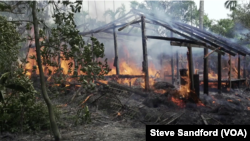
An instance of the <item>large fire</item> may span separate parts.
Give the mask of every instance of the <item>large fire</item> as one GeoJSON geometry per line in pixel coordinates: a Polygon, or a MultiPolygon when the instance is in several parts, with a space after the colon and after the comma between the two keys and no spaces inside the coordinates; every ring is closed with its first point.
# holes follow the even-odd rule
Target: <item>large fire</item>
{"type": "MultiPolygon", "coordinates": [[[[145,75],[142,71],[142,66],[138,65],[134,62],[132,60],[133,57],[129,55],[129,52],[127,51],[125,46],[123,46],[125,54],[121,57],[119,59],[119,73],[122,75],[145,75]]],[[[171,72],[171,67],[170,62],[166,63],[163,65],[161,70],[157,70],[153,62],[149,61],[148,67],[149,77],[150,75],[149,81],[150,89],[152,89],[156,79],[163,78],[172,75],[171,72]]],[[[29,50],[27,59],[28,63],[24,66],[27,71],[27,75],[31,77],[33,73],[34,74],[38,76],[39,72],[38,66],[35,58],[33,60],[31,56],[34,56],[36,58],[36,48],[29,48],[29,50]]],[[[61,59],[63,58],[63,54],[61,52],[60,57],[60,61],[57,56],[51,60],[59,64],[62,69],[63,74],[66,75],[73,75],[73,71],[69,73],[69,63],[73,64],[70,70],[74,70],[74,60],[70,59],[70,60],[61,59]]],[[[117,83],[124,84],[132,86],[139,86],[143,88],[145,87],[145,85],[144,78],[138,78],[134,77],[136,78],[121,78],[117,79],[117,83]]],[[[187,83],[186,85],[182,86],[181,87],[179,91],[180,96],[178,97],[187,98],[190,92],[189,85],[190,85],[190,81],[188,76],[184,78],[187,83]]],[[[56,68],[56,67],[42,65],[45,76],[48,76],[48,81],[50,81],[51,77],[49,76],[50,72],[54,72],[56,68]]],[[[116,75],[116,69],[113,65],[113,60],[112,58],[109,62],[109,66],[111,67],[111,71],[106,75],[116,75]]],[[[182,101],[177,98],[172,97],[171,100],[175,103],[181,107],[185,107],[182,105],[184,105],[182,101]]],[[[160,94],[166,93],[167,90],[153,90],[157,93],[162,93],[160,94]]],[[[174,74],[176,75],[177,73],[177,69],[175,65],[174,74]]],[[[106,84],[107,84],[107,81],[103,80],[100,81],[106,84]]],[[[79,69],[78,71],[78,75],[82,74],[79,69]]],[[[73,79],[69,78],[71,79],[67,79],[67,81],[71,81],[73,79]]],[[[200,105],[204,105],[201,103],[197,104],[200,105]]],[[[42,39],[39,40],[42,41],[42,39]]]]}

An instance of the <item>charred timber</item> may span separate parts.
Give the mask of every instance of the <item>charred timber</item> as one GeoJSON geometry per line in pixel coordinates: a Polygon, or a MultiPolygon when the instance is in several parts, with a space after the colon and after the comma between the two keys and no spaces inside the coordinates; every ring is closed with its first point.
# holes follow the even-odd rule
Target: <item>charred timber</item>
{"type": "MultiPolygon", "coordinates": [[[[92,49],[92,60],[94,63],[95,58],[94,53],[94,42],[92,40],[92,47],[91,45],[92,49]]],[[[92,38],[94,38],[93,32],[91,35],[92,38]]]]}
{"type": "Polygon", "coordinates": [[[193,65],[192,52],[192,48],[190,47],[188,47],[188,51],[187,55],[188,59],[189,75],[190,83],[190,90],[194,90],[194,85],[193,70],[193,65]]]}
{"type": "Polygon", "coordinates": [[[108,76],[104,76],[104,78],[114,78],[112,77],[121,78],[142,78],[145,76],[143,75],[110,75],[108,76]]]}
{"type": "Polygon", "coordinates": [[[211,52],[207,54],[204,58],[204,59],[208,57],[213,53],[216,51],[221,49],[221,47],[220,47],[218,48],[217,48],[211,52]]]}
{"type": "Polygon", "coordinates": [[[221,54],[218,54],[218,92],[221,93],[221,75],[222,77],[221,73],[221,69],[222,71],[221,66],[221,54]]]}
{"type": "Polygon", "coordinates": [[[141,23],[142,39],[143,55],[143,71],[145,74],[145,90],[148,91],[149,89],[149,77],[148,68],[148,64],[147,49],[147,45],[145,31],[145,18],[142,14],[141,19],[141,23]]]}
{"type": "MultiPolygon", "coordinates": [[[[209,94],[208,87],[209,86],[208,83],[208,58],[204,58],[203,74],[204,85],[204,89],[202,90],[204,90],[204,94],[208,94],[207,95],[209,94]]],[[[204,57],[208,54],[208,49],[205,48],[204,51],[204,57]]]]}
{"type": "MultiPolygon", "coordinates": [[[[83,36],[93,33],[97,33],[104,30],[111,29],[113,28],[113,24],[118,21],[122,21],[120,20],[126,16],[132,12],[130,12],[117,19],[110,23],[110,24],[102,26],[94,30],[89,31],[87,32],[83,32],[79,34],[83,36]]],[[[130,18],[134,16],[135,15],[130,15],[132,16],[129,16],[122,20],[130,19],[128,18],[130,18]]]]}
{"type": "MultiPolygon", "coordinates": [[[[204,35],[200,35],[204,32],[197,33],[199,32],[195,32],[198,34],[194,34],[193,32],[190,32],[190,29],[184,26],[180,26],[176,27],[179,28],[179,29],[184,31],[189,34],[203,41],[207,42],[212,45],[216,47],[220,47],[220,45],[218,44],[221,44],[222,47],[228,51],[229,50],[231,50],[244,56],[246,55],[245,53],[241,51],[231,47],[224,43],[221,43],[216,42],[215,39],[211,39],[211,36],[210,39],[206,39],[210,37],[207,37],[207,36],[203,34],[204,35]],[[205,37],[207,38],[204,38],[205,37]]],[[[232,55],[231,52],[230,54],[232,55]]],[[[234,56],[237,54],[233,55],[234,56]]]]}
{"type": "MultiPolygon", "coordinates": [[[[172,79],[172,83],[174,86],[174,59],[173,50],[170,51],[172,51],[171,55],[172,53],[171,58],[171,69],[172,79]]],[[[171,38],[173,38],[173,32],[171,32],[170,35],[171,38]]]]}
{"type": "Polygon", "coordinates": [[[146,93],[145,93],[141,91],[133,89],[130,87],[125,86],[114,82],[108,81],[108,85],[110,85],[110,86],[125,90],[131,92],[132,92],[139,95],[143,97],[146,97],[150,94],[146,93]]]}
{"type": "MultiPolygon", "coordinates": [[[[241,72],[240,69],[240,63],[241,61],[239,53],[238,55],[238,79],[240,79],[241,78],[240,73],[241,72]]],[[[240,87],[240,81],[238,84],[238,87],[240,87]]]]}
{"type": "Polygon", "coordinates": [[[120,31],[121,31],[127,27],[135,22],[139,22],[137,23],[141,22],[140,18],[136,18],[136,19],[126,24],[122,27],[117,30],[120,31]]]}
{"type": "Polygon", "coordinates": [[[186,85],[188,83],[185,78],[185,77],[189,76],[187,74],[187,69],[180,69],[180,75],[181,79],[180,84],[182,85],[186,85]]]}
{"type": "MultiPolygon", "coordinates": [[[[141,38],[141,36],[139,35],[131,34],[127,33],[123,33],[119,32],[115,34],[119,35],[128,36],[141,38]]],[[[104,33],[108,33],[112,34],[114,32],[107,31],[103,31],[104,33]]]]}
{"type": "Polygon", "coordinates": [[[235,49],[229,46],[228,45],[228,44],[232,45],[238,48],[239,49],[241,48],[242,49],[244,50],[237,50],[236,48],[237,52],[238,52],[238,51],[245,54],[246,52],[249,53],[248,51],[247,51],[243,48],[234,43],[230,42],[229,44],[227,41],[225,41],[226,39],[221,38],[223,37],[216,37],[210,33],[209,33],[205,31],[203,31],[197,28],[195,28],[189,25],[185,24],[185,25],[181,23],[176,23],[180,26],[186,26],[186,28],[189,27],[189,30],[192,29],[192,31],[196,32],[196,34],[201,34],[199,35],[203,36],[207,38],[210,38],[212,41],[223,44],[229,47],[229,49],[235,49]]]}
{"type": "Polygon", "coordinates": [[[172,41],[171,40],[170,45],[175,46],[182,46],[187,47],[188,46],[200,48],[207,48],[211,50],[216,50],[214,51],[223,55],[225,55],[225,54],[222,50],[218,50],[217,48],[210,46],[206,45],[204,46],[201,44],[193,44],[182,42],[172,41]]]}
{"type": "Polygon", "coordinates": [[[115,56],[114,65],[112,65],[116,67],[116,74],[119,75],[119,66],[118,55],[117,42],[117,38],[115,28],[113,28],[114,43],[115,56]]]}
{"type": "Polygon", "coordinates": [[[232,66],[231,55],[229,55],[229,69],[230,67],[229,74],[229,87],[231,91],[231,80],[232,66]]]}
{"type": "Polygon", "coordinates": [[[177,83],[179,80],[179,55],[177,50],[176,55],[176,59],[177,73],[177,83]]]}
{"type": "Polygon", "coordinates": [[[172,54],[171,56],[171,67],[172,79],[172,83],[174,86],[174,80],[175,82],[174,77],[174,58],[172,54]]]}
{"type": "Polygon", "coordinates": [[[207,44],[196,41],[187,40],[173,37],[168,37],[154,36],[147,36],[147,38],[152,39],[166,40],[171,41],[186,42],[184,43],[196,44],[204,46],[207,44]]]}
{"type": "Polygon", "coordinates": [[[197,96],[198,98],[200,94],[199,81],[199,74],[195,74],[193,75],[194,79],[194,85],[195,93],[197,96]]]}
{"type": "MultiPolygon", "coordinates": [[[[242,79],[231,79],[231,82],[243,81],[247,80],[244,78],[240,78],[242,79]]],[[[229,79],[222,79],[221,82],[229,82],[229,79]]],[[[208,82],[218,82],[218,80],[208,80],[208,82]]],[[[201,82],[203,82],[203,80],[198,80],[201,82]]]]}
{"type": "MultiPolygon", "coordinates": [[[[213,46],[217,47],[221,47],[221,46],[213,42],[209,40],[204,38],[204,37],[199,36],[201,35],[192,34],[194,33],[189,31],[189,30],[182,28],[184,27],[179,27],[180,30],[182,30],[187,33],[205,42],[207,42],[213,46]]],[[[234,54],[231,50],[230,52],[229,49],[228,50],[226,49],[227,47],[226,48],[224,44],[222,47],[225,47],[220,50],[222,50],[234,56],[237,54],[235,52],[234,54]]],[[[235,49],[233,50],[232,48],[233,52],[235,49]]]]}
{"type": "MultiPolygon", "coordinates": [[[[195,38],[191,37],[180,32],[167,25],[160,22],[151,18],[147,17],[148,19],[157,24],[162,26],[171,31],[174,33],[175,33],[190,40],[197,41],[195,38]]],[[[226,50],[223,48],[221,49],[226,52],[231,54],[231,55],[235,56],[236,54],[230,51],[226,50]]],[[[218,45],[211,42],[209,42],[210,44],[216,47],[221,47],[219,46],[218,45]]],[[[206,39],[205,42],[208,42],[206,39]]],[[[191,34],[190,31],[189,34],[191,34]]]]}
{"type": "Polygon", "coordinates": [[[243,68],[243,78],[246,78],[246,56],[244,56],[244,60],[243,63],[244,61],[243,68]]]}

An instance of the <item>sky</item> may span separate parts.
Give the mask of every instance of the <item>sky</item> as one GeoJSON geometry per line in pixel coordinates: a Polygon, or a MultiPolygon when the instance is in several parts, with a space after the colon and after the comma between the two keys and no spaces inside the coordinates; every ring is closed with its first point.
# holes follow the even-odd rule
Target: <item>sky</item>
{"type": "MultiPolygon", "coordinates": [[[[220,19],[226,18],[228,17],[227,14],[230,14],[230,11],[224,7],[224,2],[225,4],[226,0],[204,0],[204,11],[207,15],[208,14],[209,19],[219,20],[220,19]]],[[[194,0],[198,8],[199,8],[200,4],[200,0],[194,0]]]]}
{"type": "MultiPolygon", "coordinates": [[[[83,2],[85,6],[83,7],[86,9],[88,9],[88,5],[90,8],[90,12],[92,16],[97,16],[98,19],[101,18],[103,18],[102,12],[104,13],[105,9],[112,9],[112,11],[114,7],[116,8],[121,6],[122,2],[125,6],[127,11],[128,12],[130,8],[130,1],[133,1],[131,0],[114,0],[116,1],[110,0],[105,0],[105,3],[104,0],[82,0],[85,2],[83,2]],[[97,8],[97,12],[95,10],[95,5],[97,8]],[[99,13],[97,15],[94,13],[99,13]]],[[[225,18],[229,17],[227,15],[231,12],[223,6],[226,0],[204,0],[204,12],[209,15],[208,16],[210,19],[217,20],[225,18]]],[[[196,4],[199,9],[200,1],[201,0],[193,0],[196,4]]],[[[143,0],[137,0],[135,1],[141,2],[145,1],[143,0]]]]}

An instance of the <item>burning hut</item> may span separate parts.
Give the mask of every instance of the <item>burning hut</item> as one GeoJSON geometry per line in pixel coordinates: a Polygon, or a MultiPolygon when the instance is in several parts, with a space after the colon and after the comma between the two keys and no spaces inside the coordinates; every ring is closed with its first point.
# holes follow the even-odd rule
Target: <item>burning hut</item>
{"type": "MultiPolygon", "coordinates": [[[[135,77],[144,77],[144,87],[147,92],[150,86],[154,83],[150,78],[151,72],[163,79],[170,77],[172,84],[179,84],[188,85],[188,87],[182,86],[181,89],[185,94],[195,90],[197,95],[199,92],[199,84],[204,86],[204,94],[208,94],[208,87],[213,85],[209,83],[217,84],[217,88],[220,93],[222,84],[228,84],[229,89],[233,83],[239,84],[245,81],[245,61],[242,69],[240,65],[242,59],[241,55],[245,57],[250,54],[249,50],[221,36],[194,27],[174,20],[165,20],[153,14],[149,14],[138,10],[132,9],[131,11],[120,18],[110,23],[87,32],[80,33],[82,36],[87,37],[93,36],[99,39],[114,39],[114,69],[112,69],[112,74],[115,74],[119,77],[127,77],[131,80],[135,78],[132,83],[135,84],[139,80],[135,77]],[[137,75],[132,75],[139,71],[138,66],[129,67],[125,64],[119,65],[120,62],[117,50],[117,44],[121,44],[117,40],[117,35],[126,38],[126,36],[135,37],[142,37],[143,54],[142,71],[144,72],[137,75]],[[163,56],[161,59],[161,65],[166,66],[167,63],[171,69],[160,71],[154,70],[153,66],[149,64],[147,49],[147,40],[157,40],[170,41],[170,45],[174,48],[179,47],[187,47],[188,51],[187,56],[180,58],[179,52],[170,52],[175,55],[169,57],[163,56]],[[205,55],[204,59],[206,59],[214,54],[214,52],[218,53],[217,58],[212,57],[218,64],[213,63],[212,65],[200,65],[194,64],[194,61],[192,53],[192,48],[206,48],[212,50],[210,53],[205,55]],[[158,36],[148,36],[146,31],[152,31],[155,29],[145,26],[147,24],[161,26],[165,31],[162,32],[158,31],[158,36]],[[180,70],[179,66],[184,64],[188,68],[187,72],[182,72],[181,77],[189,77],[181,80],[186,82],[179,83],[180,75],[180,70]],[[141,28],[141,35],[129,33],[135,28],[141,28]],[[122,32],[123,29],[128,28],[129,25],[133,28],[126,33],[122,32]],[[202,73],[203,68],[211,70],[206,74],[202,73]],[[131,73],[121,73],[121,70],[125,70],[131,73]],[[170,35],[166,36],[166,31],[169,31],[170,35]],[[227,63],[222,63],[225,59],[227,63]],[[119,68],[119,66],[126,67],[124,68],[119,68]],[[207,68],[210,66],[214,66],[215,67],[207,68]],[[237,55],[237,58],[232,57],[237,55]],[[222,65],[227,64],[227,67],[222,65]],[[217,71],[217,74],[214,72],[217,71]],[[127,74],[127,76],[123,75],[127,74]]],[[[129,82],[131,86],[131,81],[129,82]]]]}
{"type": "MultiPolygon", "coordinates": [[[[109,39],[114,40],[114,43],[110,43],[114,46],[113,52],[109,52],[109,54],[114,54],[112,61],[109,65],[114,66],[111,71],[106,77],[107,78],[115,79],[118,83],[130,86],[136,86],[141,87],[147,91],[157,87],[153,92],[165,94],[167,90],[162,87],[172,88],[180,86],[178,98],[181,99],[191,98],[198,103],[200,88],[202,85],[204,94],[208,94],[208,86],[216,89],[220,92],[223,85],[230,87],[245,81],[245,61],[242,69],[240,65],[242,56],[250,54],[249,50],[218,35],[198,29],[187,24],[172,20],[163,20],[155,15],[146,13],[145,12],[133,9],[122,17],[110,23],[87,32],[81,32],[80,34],[84,37],[91,37],[93,36],[98,39],[109,39]],[[155,64],[149,56],[155,49],[149,51],[147,47],[149,40],[157,40],[157,42],[170,42],[172,49],[168,50],[168,54],[162,54],[157,57],[161,69],[156,69],[155,64]],[[141,38],[142,42],[142,63],[135,63],[132,56],[138,57],[135,51],[134,54],[129,54],[126,45],[126,37],[141,38]],[[209,54],[200,57],[206,59],[209,57],[211,58],[210,65],[202,65],[203,60],[193,55],[193,48],[206,48],[212,50],[209,54]],[[137,28],[141,30],[141,34],[132,33],[132,30],[137,28]],[[183,51],[179,49],[181,47],[187,47],[187,51],[183,55],[183,51]],[[203,68],[209,70],[206,75],[202,72],[203,68]],[[215,51],[219,55],[212,57],[215,51]],[[124,29],[127,29],[131,27],[128,32],[124,32],[124,29]],[[151,27],[156,25],[162,29],[151,27]],[[123,47],[119,49],[118,46],[122,46],[123,47]]],[[[25,68],[32,71],[32,67],[36,66],[35,61],[27,57],[35,55],[35,48],[30,47],[29,52],[26,58],[30,63],[27,64],[25,68]]],[[[53,58],[59,61],[64,74],[68,74],[68,63],[74,63],[74,60],[66,60],[58,58],[53,58]]],[[[29,71],[27,74],[31,76],[34,73],[38,74],[38,70],[35,72],[29,71]]],[[[178,104],[178,99],[172,99],[178,104]]],[[[69,77],[68,82],[74,80],[69,77]]],[[[157,48],[158,44],[153,47],[157,48]]],[[[69,75],[73,75],[72,71],[69,75]]],[[[74,65],[71,66],[74,70],[74,65]]],[[[47,74],[45,69],[45,75],[47,74]]],[[[48,69],[53,70],[53,68],[48,69]]]]}

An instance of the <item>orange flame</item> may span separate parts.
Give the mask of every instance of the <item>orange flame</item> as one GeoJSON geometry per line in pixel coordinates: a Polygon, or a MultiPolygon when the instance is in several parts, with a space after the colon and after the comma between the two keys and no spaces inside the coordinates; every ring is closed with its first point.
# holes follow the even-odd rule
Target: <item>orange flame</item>
{"type": "Polygon", "coordinates": [[[182,108],[186,107],[185,106],[184,102],[181,100],[177,99],[173,97],[171,97],[171,101],[173,102],[178,106],[182,108]]]}

